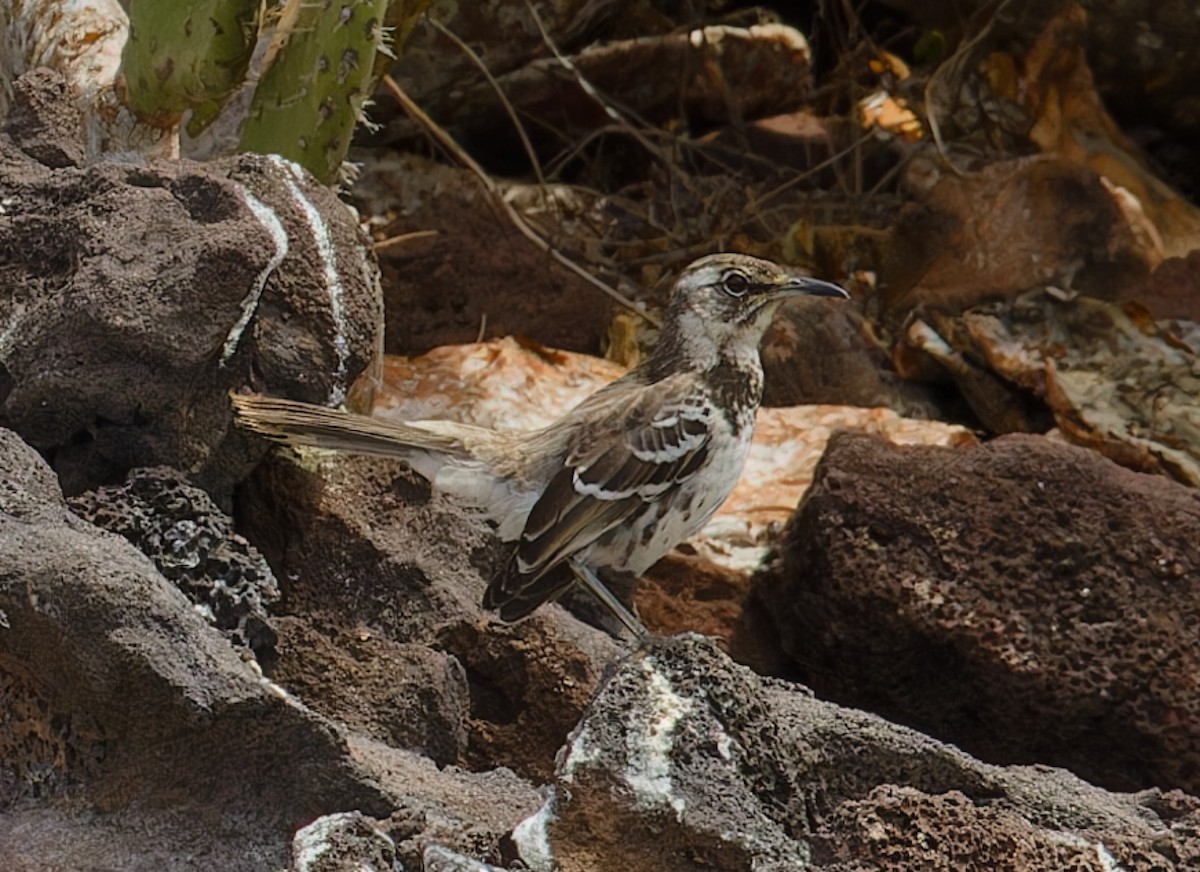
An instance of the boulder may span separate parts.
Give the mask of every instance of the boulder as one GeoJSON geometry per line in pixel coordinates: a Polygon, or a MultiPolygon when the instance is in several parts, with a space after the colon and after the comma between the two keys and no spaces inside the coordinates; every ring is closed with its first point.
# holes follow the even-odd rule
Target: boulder
{"type": "Polygon", "coordinates": [[[0,136],[0,295],[0,423],[49,456],[69,494],[121,480],[131,467],[165,465],[190,471],[194,481],[225,499],[256,456],[240,434],[225,444],[231,420],[227,392],[250,381],[261,389],[315,401],[339,401],[377,352],[382,320],[378,275],[355,217],[331,191],[283,159],[248,154],[210,162],[106,159],[76,164],[70,149],[49,156],[44,148],[51,126],[64,142],[78,135],[79,121],[54,98],[55,76],[40,72],[33,88],[18,89],[18,106],[0,136]]]}
{"type": "Polygon", "coordinates": [[[498,858],[500,838],[541,801],[530,786],[507,769],[475,774],[438,766],[429,758],[382,744],[317,714],[262,674],[251,657],[245,657],[131,544],[82,520],[68,510],[53,474],[36,452],[10,431],[0,430],[0,756],[0,868],[30,870],[73,868],[170,869],[204,867],[246,871],[286,866],[293,830],[319,816],[354,808],[387,824],[401,857],[414,868],[427,844],[498,858]]]}
{"type": "Polygon", "coordinates": [[[1032,436],[1011,436],[970,448],[904,447],[845,432],[833,439],[773,561],[755,580],[754,594],[790,663],[790,671],[825,697],[911,725],[993,762],[1057,764],[1108,788],[1200,788],[1200,700],[1195,683],[1200,657],[1200,493],[1162,477],[1131,472],[1087,450],[1032,436]]]}
{"type": "Polygon", "coordinates": [[[960,750],[874,716],[814,698],[806,689],[762,677],[733,663],[704,637],[683,636],[654,641],[623,661],[602,689],[559,757],[554,784],[544,805],[512,834],[516,855],[533,870],[639,869],[795,870],[976,869],[1048,870],[1185,869],[1200,861],[1200,800],[1178,792],[1109,793],[1059,769],[1042,766],[1000,768],[977,761],[960,750]]]}

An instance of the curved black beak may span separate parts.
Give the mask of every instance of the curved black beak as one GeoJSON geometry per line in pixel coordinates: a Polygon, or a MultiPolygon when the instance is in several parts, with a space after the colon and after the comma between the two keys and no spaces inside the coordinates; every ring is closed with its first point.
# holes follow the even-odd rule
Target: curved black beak
{"type": "Polygon", "coordinates": [[[791,276],[782,283],[779,289],[784,292],[791,294],[849,299],[850,295],[846,290],[835,284],[810,277],[796,276],[791,276]]]}

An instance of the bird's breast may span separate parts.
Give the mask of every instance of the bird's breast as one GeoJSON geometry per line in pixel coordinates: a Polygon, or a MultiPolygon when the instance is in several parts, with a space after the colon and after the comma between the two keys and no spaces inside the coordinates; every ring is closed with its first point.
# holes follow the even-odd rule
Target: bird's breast
{"type": "Polygon", "coordinates": [[[752,427],[754,416],[763,395],[763,372],[757,360],[739,365],[721,365],[707,372],[705,379],[714,404],[723,414],[726,421],[735,432],[739,432],[748,425],[752,427]]]}

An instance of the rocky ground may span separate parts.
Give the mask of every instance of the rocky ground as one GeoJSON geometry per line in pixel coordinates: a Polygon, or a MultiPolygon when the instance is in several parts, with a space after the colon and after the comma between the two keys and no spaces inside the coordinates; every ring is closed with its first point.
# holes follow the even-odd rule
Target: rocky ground
{"type": "MultiPolygon", "coordinates": [[[[529,246],[466,175],[395,148],[415,135],[404,118],[385,119],[353,195],[361,216],[282,160],[249,155],[210,161],[85,161],[60,77],[42,70],[20,79],[0,139],[0,870],[274,869],[791,870],[1184,870],[1200,867],[1200,481],[1197,261],[1187,242],[1194,208],[1140,164],[1120,178],[1064,143],[1082,128],[1125,147],[1093,99],[1026,105],[1030,141],[1056,141],[1040,154],[966,160],[952,173],[919,151],[904,165],[906,201],[860,225],[803,219],[778,200],[763,200],[758,230],[787,227],[785,251],[732,226],[730,203],[764,189],[720,187],[707,150],[660,200],[656,174],[605,199],[561,186],[550,199],[513,184],[505,194],[533,219],[549,215],[580,252],[602,250],[586,233],[624,234],[626,289],[653,307],[655,279],[713,242],[810,262],[852,287],[855,305],[789,310],[765,344],[772,402],[792,409],[766,410],[747,483],[706,534],[652,570],[636,601],[656,637],[636,649],[555,604],[509,626],[478,605],[497,547],[489,533],[399,462],[280,451],[232,428],[228,392],[248,389],[402,417],[437,412],[510,427],[531,423],[620,371],[644,343],[645,326],[529,246]],[[493,340],[409,361],[379,356],[479,338],[493,340]],[[595,353],[603,340],[616,364],[561,353],[548,344],[595,353]]],[[[711,76],[685,91],[689,119],[711,125],[706,150],[745,133],[750,150],[820,163],[839,141],[832,120],[814,141],[800,106],[772,104],[770,82],[810,82],[811,68],[776,31],[742,31],[726,43],[723,69],[752,127],[728,121],[711,76]],[[765,43],[775,65],[751,62],[765,43]]],[[[1062,34],[1112,39],[1110,19],[1084,25],[1073,7],[1037,21],[1018,56],[1029,92],[1092,95],[1091,75],[1062,34]]],[[[438,34],[419,30],[400,69],[433,112],[475,147],[505,117],[480,86],[439,102],[437,83],[467,74],[437,67],[438,34]]],[[[571,80],[546,77],[534,43],[511,37],[491,55],[523,111],[582,100],[571,80]]],[[[579,66],[610,88],[646,42],[576,49],[579,66]]],[[[565,112],[536,142],[593,133],[607,115],[565,112]]],[[[642,118],[663,123],[679,106],[649,89],[636,95],[642,118]]],[[[664,37],[645,63],[680,64],[688,42],[664,37]]],[[[588,173],[632,173],[620,155],[590,154],[588,173]]],[[[982,79],[1004,89],[998,47],[982,79]]],[[[567,12],[544,25],[567,43],[567,12]]],[[[1011,107],[988,117],[1010,137],[1011,107]]]]}

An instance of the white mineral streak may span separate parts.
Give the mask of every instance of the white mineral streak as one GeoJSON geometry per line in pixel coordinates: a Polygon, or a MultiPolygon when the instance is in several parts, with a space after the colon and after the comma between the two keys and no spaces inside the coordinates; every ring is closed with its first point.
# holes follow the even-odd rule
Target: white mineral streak
{"type": "Polygon", "coordinates": [[[1105,872],[1126,872],[1125,867],[1121,866],[1103,843],[1097,842],[1094,846],[1101,869],[1105,872]]]}
{"type": "MultiPolygon", "coordinates": [[[[422,869],[426,872],[506,872],[506,870],[480,861],[440,845],[432,844],[425,848],[422,854],[422,869]]],[[[361,869],[354,872],[375,872],[375,870],[361,869]]]]}
{"type": "MultiPolygon", "coordinates": [[[[674,731],[679,721],[691,711],[693,703],[675,692],[669,681],[658,669],[651,657],[640,663],[645,675],[647,697],[628,712],[628,730],[626,734],[626,762],[622,776],[633,792],[636,806],[643,809],[653,809],[668,806],[680,819],[686,807],[684,798],[675,793],[670,773],[674,731]]],[[[587,766],[601,757],[600,748],[592,742],[586,725],[568,742],[567,751],[560,770],[560,779],[568,785],[573,782],[580,767],[587,766]]]]}
{"type": "Polygon", "coordinates": [[[330,405],[340,405],[344,400],[348,389],[347,374],[350,354],[345,311],[345,296],[338,268],[335,246],[330,228],[316,207],[303,193],[299,185],[305,180],[300,166],[274,154],[271,158],[284,172],[284,180],[306,220],[312,234],[322,266],[325,284],[330,297],[330,311],[334,326],[334,346],[337,357],[334,388],[329,398],[330,405]]]}
{"type": "Polygon", "coordinates": [[[257,307],[267,280],[288,254],[288,240],[286,231],[275,212],[255,197],[242,186],[238,186],[238,190],[247,206],[267,232],[274,244],[274,252],[263,269],[255,278],[248,293],[242,300],[240,316],[228,334],[222,350],[220,365],[224,366],[236,351],[241,338],[257,307]]]}
{"type": "Polygon", "coordinates": [[[568,743],[568,751],[561,768],[560,779],[567,783],[572,783],[577,769],[594,761],[599,758],[599,747],[590,742],[590,733],[585,724],[568,743]]]}
{"type": "Polygon", "coordinates": [[[672,755],[675,727],[693,708],[692,701],[676,693],[668,680],[656,667],[652,659],[647,658],[641,665],[646,677],[649,694],[644,704],[644,710],[630,712],[631,726],[642,726],[645,730],[630,729],[626,736],[627,760],[624,776],[627,783],[634,792],[637,806],[644,808],[656,808],[665,805],[674,810],[677,819],[681,819],[686,806],[684,798],[675,793],[671,777],[672,755]]]}
{"type": "Polygon", "coordinates": [[[555,867],[554,857],[549,840],[548,825],[554,818],[552,807],[554,803],[554,795],[551,791],[542,805],[536,812],[525,819],[514,828],[511,835],[519,856],[531,872],[551,872],[555,867]]]}
{"type": "MultiPolygon", "coordinates": [[[[340,829],[358,829],[363,821],[362,816],[355,812],[342,812],[323,816],[297,831],[293,838],[292,847],[293,864],[291,868],[297,872],[309,872],[328,867],[321,859],[329,852],[340,829]]],[[[394,849],[394,842],[387,834],[372,826],[370,835],[394,849]]],[[[360,862],[359,868],[364,872],[387,872],[384,869],[360,862]]]]}

